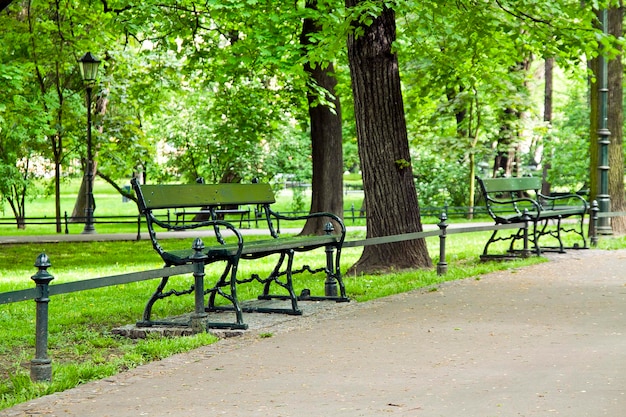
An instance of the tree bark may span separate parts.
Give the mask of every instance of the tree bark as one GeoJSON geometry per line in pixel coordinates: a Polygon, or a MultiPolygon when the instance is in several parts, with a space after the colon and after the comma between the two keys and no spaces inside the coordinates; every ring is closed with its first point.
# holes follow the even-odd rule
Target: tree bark
{"type": "MultiPolygon", "coordinates": [[[[392,9],[384,7],[381,13],[370,26],[362,26],[348,37],[348,54],[352,83],[359,154],[362,170],[366,206],[367,238],[422,231],[422,227],[416,189],[413,180],[397,57],[391,50],[396,34],[395,15],[392,9]]],[[[361,257],[350,269],[348,274],[380,272],[400,269],[432,266],[424,238],[410,241],[369,246],[365,247],[361,257]]],[[[351,7],[360,4],[363,0],[346,0],[346,7],[351,7]]]]}
{"type": "MultiPolygon", "coordinates": [[[[305,65],[305,70],[310,76],[312,80],[327,91],[334,106],[334,110],[327,105],[317,104],[319,98],[312,91],[307,94],[309,110],[312,150],[312,198],[310,212],[329,212],[343,218],[343,165],[341,113],[340,102],[335,93],[336,81],[332,62],[325,69],[320,65],[313,65],[308,61],[305,65]]],[[[325,222],[329,221],[322,218],[308,219],[301,232],[302,235],[323,234],[325,222]]],[[[320,29],[312,19],[304,19],[301,40],[301,44],[305,46],[310,44],[309,35],[316,32],[320,29]]],[[[308,8],[316,8],[317,0],[310,0],[305,3],[308,8]]]]}

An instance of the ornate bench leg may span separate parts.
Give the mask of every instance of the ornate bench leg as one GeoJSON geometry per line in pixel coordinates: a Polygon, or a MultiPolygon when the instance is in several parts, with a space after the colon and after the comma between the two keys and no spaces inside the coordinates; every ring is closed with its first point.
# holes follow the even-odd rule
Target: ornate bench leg
{"type": "Polygon", "coordinates": [[[151,314],[152,308],[155,302],[163,297],[163,290],[168,283],[169,277],[163,277],[160,283],[155,291],[148,301],[145,307],[143,312],[142,321],[137,323],[138,325],[143,326],[151,326],[151,314]]]}
{"type": "Polygon", "coordinates": [[[562,218],[561,216],[557,216],[557,234],[556,232],[557,239],[559,243],[559,253],[565,253],[564,246],[561,237],[561,224],[562,218]]]}
{"type": "Polygon", "coordinates": [[[287,255],[288,257],[286,276],[287,285],[287,289],[291,302],[293,312],[297,312],[301,313],[297,303],[297,297],[295,294],[293,287],[293,280],[292,271],[294,259],[294,254],[295,254],[294,250],[289,250],[287,255]]]}
{"type": "Polygon", "coordinates": [[[229,327],[243,329],[248,327],[243,321],[243,313],[237,297],[237,279],[238,259],[233,258],[226,261],[227,262],[223,272],[218,281],[213,287],[204,291],[205,294],[209,294],[207,305],[205,311],[209,312],[222,311],[234,311],[237,322],[231,325],[227,324],[213,323],[209,323],[209,327],[229,327]],[[216,306],[215,299],[218,294],[229,301],[233,307],[228,307],[216,306]],[[230,295],[222,290],[223,287],[229,287],[230,295]]]}
{"type": "Polygon", "coordinates": [[[483,251],[483,257],[488,257],[488,249],[491,244],[491,243],[495,242],[495,239],[494,239],[498,232],[498,230],[494,230],[491,235],[491,236],[485,245],[483,251]]]}

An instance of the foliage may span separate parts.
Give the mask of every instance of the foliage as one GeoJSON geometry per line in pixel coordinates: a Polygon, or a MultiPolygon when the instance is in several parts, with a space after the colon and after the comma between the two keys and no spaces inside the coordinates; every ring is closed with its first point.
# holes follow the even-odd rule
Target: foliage
{"type": "MultiPolygon", "coordinates": [[[[149,179],[192,181],[199,175],[211,181],[270,178],[278,173],[295,174],[308,179],[311,165],[307,136],[306,92],[313,88],[303,69],[304,62],[322,66],[331,61],[336,62],[337,94],[341,97],[344,122],[344,170],[360,172],[344,40],[354,21],[367,25],[386,6],[396,10],[398,38],[393,48],[399,57],[407,124],[413,155],[423,166],[416,168],[422,199],[459,201],[465,194],[471,165],[491,161],[505,126],[515,135],[538,124],[541,115],[526,88],[532,73],[512,70],[522,62],[554,56],[562,68],[576,68],[584,56],[593,56],[601,45],[611,47],[613,40],[594,29],[594,8],[604,7],[607,1],[592,2],[519,0],[481,1],[429,0],[360,1],[358,7],[347,10],[342,1],[318,0],[316,9],[305,8],[303,1],[238,0],[178,1],[175,6],[152,0],[129,4],[117,2],[53,2],[48,0],[34,3],[14,2],[0,14],[0,37],[5,47],[0,53],[0,140],[2,144],[2,199],[8,201],[11,183],[23,185],[13,199],[28,195],[35,161],[52,168],[59,163],[58,176],[81,174],[85,156],[85,119],[84,90],[75,61],[89,49],[103,60],[96,92],[97,102],[94,137],[99,172],[118,181],[144,169],[149,179]],[[301,22],[305,16],[317,21],[320,28],[307,48],[300,44],[301,22]],[[441,196],[434,190],[430,178],[445,182],[448,188],[441,196]],[[526,117],[505,120],[504,108],[526,117]],[[30,158],[28,175],[15,167],[30,158]]],[[[570,131],[575,113],[570,113],[570,122],[557,124],[549,134],[556,139],[543,148],[555,150],[555,157],[566,154],[559,149],[578,148],[579,131],[570,131]]],[[[548,174],[559,187],[581,182],[586,168],[580,160],[554,161],[565,168],[564,175],[548,174]]]]}
{"type": "Polygon", "coordinates": [[[589,124],[589,111],[584,81],[580,77],[577,85],[574,81],[570,82],[569,94],[563,104],[559,106],[553,129],[549,130],[545,139],[546,148],[544,154],[549,155],[552,167],[548,172],[548,180],[554,187],[567,191],[577,191],[588,186],[589,154],[588,150],[590,145],[588,140],[589,124]],[[576,158],[571,157],[576,154],[576,158]]]}
{"type": "Polygon", "coordinates": [[[461,161],[462,154],[455,155],[451,152],[447,153],[445,159],[441,157],[441,153],[433,152],[426,148],[421,148],[413,156],[413,170],[421,206],[430,206],[443,207],[444,205],[455,206],[465,206],[468,198],[468,187],[464,186],[459,186],[467,183],[468,173],[467,164],[462,163],[456,164],[452,164],[446,161],[457,159],[461,161]]]}

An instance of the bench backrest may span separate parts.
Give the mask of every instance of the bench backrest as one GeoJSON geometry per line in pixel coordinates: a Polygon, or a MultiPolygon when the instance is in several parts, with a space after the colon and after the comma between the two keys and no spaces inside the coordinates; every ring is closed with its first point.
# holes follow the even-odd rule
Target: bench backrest
{"type": "Polygon", "coordinates": [[[273,238],[278,236],[269,217],[270,207],[275,201],[275,197],[270,185],[265,183],[241,184],[204,184],[200,183],[192,184],[158,185],[141,185],[134,178],[131,183],[136,194],[139,211],[145,216],[148,230],[154,248],[164,257],[165,252],[157,240],[155,225],[167,230],[189,230],[205,226],[212,227],[217,239],[221,244],[226,244],[220,232],[220,227],[232,228],[229,224],[219,220],[219,206],[262,205],[268,229],[273,238]],[[207,216],[179,225],[177,219],[170,219],[169,209],[178,209],[180,208],[196,208],[207,211],[207,216]],[[168,211],[165,219],[156,213],[160,211],[168,211]]]}
{"type": "Polygon", "coordinates": [[[201,184],[167,185],[144,185],[140,186],[141,194],[137,193],[138,189],[135,185],[135,190],[138,195],[140,210],[168,209],[196,207],[259,204],[271,204],[275,203],[275,197],[270,185],[265,183],[245,184],[201,184]]]}
{"type": "Polygon", "coordinates": [[[541,178],[535,177],[524,177],[502,178],[483,179],[476,177],[484,193],[514,193],[533,190],[540,190],[542,186],[542,182],[541,178]]]}

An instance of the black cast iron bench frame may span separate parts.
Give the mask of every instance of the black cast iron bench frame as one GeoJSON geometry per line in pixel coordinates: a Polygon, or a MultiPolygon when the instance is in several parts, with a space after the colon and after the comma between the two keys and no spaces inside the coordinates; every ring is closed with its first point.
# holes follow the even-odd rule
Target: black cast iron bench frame
{"type": "Polygon", "coordinates": [[[588,248],[584,232],[584,217],[588,210],[588,202],[578,194],[561,194],[557,196],[548,196],[541,194],[542,179],[533,177],[483,179],[476,176],[488,213],[497,224],[526,223],[531,229],[521,228],[514,233],[506,237],[498,237],[498,230],[494,230],[491,236],[485,245],[481,259],[485,259],[521,256],[527,256],[529,252],[527,245],[531,245],[530,249],[538,255],[546,251],[556,251],[562,253],[567,249],[588,248]],[[488,253],[489,247],[492,243],[504,240],[511,240],[508,251],[506,255],[488,253]],[[572,232],[580,237],[582,244],[576,243],[570,247],[563,245],[562,234],[572,232]],[[551,246],[540,245],[539,240],[545,236],[550,236],[557,240],[557,245],[551,246]],[[523,250],[515,249],[515,242],[525,241],[523,250]],[[576,221],[568,223],[562,220],[572,217],[576,221]]]}
{"type": "Polygon", "coordinates": [[[137,197],[139,210],[145,217],[153,247],[163,260],[166,266],[196,264],[198,270],[194,272],[195,282],[189,289],[164,291],[170,277],[164,277],[147,303],[139,326],[172,325],[171,321],[152,320],[151,315],[154,302],[170,296],[196,293],[196,315],[216,311],[232,311],[236,314],[234,322],[208,322],[206,327],[245,329],[242,312],[286,313],[296,315],[303,314],[298,305],[299,300],[321,300],[348,301],[340,270],[340,259],[342,246],[345,239],[346,229],[342,219],[331,213],[320,212],[302,216],[286,216],[273,211],[270,206],[276,201],[270,185],[261,183],[239,184],[140,185],[134,178],[131,182],[137,197]],[[258,205],[262,213],[265,227],[270,239],[256,240],[245,240],[239,229],[229,222],[217,219],[220,207],[234,205],[258,205]],[[193,230],[205,227],[212,231],[213,244],[206,246],[200,238],[195,239],[191,248],[164,249],[163,242],[158,239],[157,230],[172,231],[193,230]],[[263,286],[263,292],[258,298],[262,300],[279,299],[290,300],[292,306],[285,308],[242,306],[237,297],[237,285],[258,280],[263,286]],[[280,237],[274,227],[274,222],[306,220],[310,218],[320,218],[327,221],[323,235],[280,237]],[[295,296],[292,275],[304,272],[316,273],[326,272],[325,296],[311,296],[309,290],[305,289],[300,296],[295,296]],[[270,276],[262,278],[256,273],[245,279],[238,278],[238,267],[241,260],[252,260],[266,257],[277,254],[277,260],[270,276]],[[159,218],[158,212],[175,209],[200,209],[210,213],[208,220],[178,224],[159,218]],[[294,270],[295,253],[310,251],[319,248],[325,248],[325,266],[314,269],[306,265],[294,270]],[[220,261],[225,263],[224,270],[214,284],[204,289],[204,266],[220,261]],[[275,285],[285,290],[286,294],[270,294],[275,285]],[[215,300],[218,295],[227,301],[227,305],[218,305],[215,300]],[[208,299],[202,311],[197,311],[207,295],[208,299]],[[225,237],[222,231],[228,231],[229,236],[225,237]]]}

